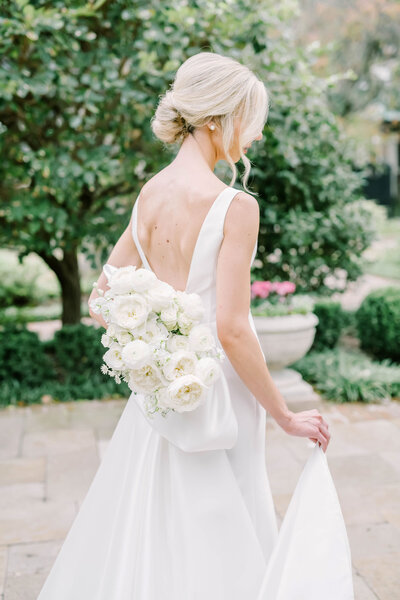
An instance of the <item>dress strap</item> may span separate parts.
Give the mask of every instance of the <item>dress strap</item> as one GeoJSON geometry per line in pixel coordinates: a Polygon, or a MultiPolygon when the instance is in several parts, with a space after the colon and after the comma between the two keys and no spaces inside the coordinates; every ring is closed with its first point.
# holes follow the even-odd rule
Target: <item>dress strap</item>
{"type": "Polygon", "coordinates": [[[132,212],[132,236],[140,257],[143,265],[150,270],[151,270],[150,264],[148,262],[144,252],[140,244],[137,231],[137,210],[138,202],[141,194],[139,194],[134,204],[132,212]]]}

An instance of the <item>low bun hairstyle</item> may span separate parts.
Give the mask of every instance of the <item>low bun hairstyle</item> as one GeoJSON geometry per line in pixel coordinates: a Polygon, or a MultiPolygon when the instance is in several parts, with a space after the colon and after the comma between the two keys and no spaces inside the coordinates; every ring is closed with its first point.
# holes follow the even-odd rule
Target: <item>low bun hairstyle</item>
{"type": "Polygon", "coordinates": [[[210,52],[201,52],[188,58],[178,69],[172,87],[161,96],[154,115],[151,120],[151,128],[157,138],[167,144],[181,143],[188,134],[212,120],[222,130],[222,144],[226,159],[232,170],[231,186],[236,182],[237,168],[228,150],[233,145],[235,117],[240,117],[241,127],[239,135],[239,145],[241,152],[241,158],[245,166],[242,183],[245,190],[249,191],[246,186],[251,168],[251,162],[242,151],[243,147],[250,144],[259,134],[266,123],[269,111],[269,96],[263,82],[246,66],[231,58],[210,52]]]}

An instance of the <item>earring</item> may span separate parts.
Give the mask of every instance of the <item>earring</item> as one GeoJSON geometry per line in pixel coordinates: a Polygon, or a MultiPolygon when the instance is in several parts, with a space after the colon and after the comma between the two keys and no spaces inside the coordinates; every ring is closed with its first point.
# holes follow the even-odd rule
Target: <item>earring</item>
{"type": "Polygon", "coordinates": [[[215,125],[213,124],[210,125],[210,130],[215,130],[215,125]]]}

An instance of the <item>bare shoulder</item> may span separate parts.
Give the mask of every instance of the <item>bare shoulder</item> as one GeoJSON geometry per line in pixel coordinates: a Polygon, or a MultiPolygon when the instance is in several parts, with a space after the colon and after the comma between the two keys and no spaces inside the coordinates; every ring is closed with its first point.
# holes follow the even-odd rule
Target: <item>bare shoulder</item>
{"type": "Polygon", "coordinates": [[[259,205],[257,199],[253,196],[245,192],[240,191],[239,193],[235,195],[231,202],[226,215],[224,226],[224,233],[237,230],[243,232],[245,231],[251,233],[255,231],[258,233],[260,213],[259,205]]]}

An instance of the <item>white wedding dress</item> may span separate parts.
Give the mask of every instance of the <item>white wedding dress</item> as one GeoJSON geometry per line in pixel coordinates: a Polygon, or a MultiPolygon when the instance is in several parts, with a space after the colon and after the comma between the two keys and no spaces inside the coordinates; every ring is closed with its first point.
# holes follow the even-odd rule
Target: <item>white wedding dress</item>
{"type": "MultiPolygon", "coordinates": [[[[158,412],[152,420],[147,417],[141,403],[142,396],[132,394],[124,409],[95,476],[39,595],[37,600],[354,600],[350,550],[342,513],[324,453],[317,443],[311,450],[279,532],[265,462],[265,411],[240,378],[226,356],[222,364],[223,373],[210,390],[206,403],[192,412],[171,413],[164,419],[158,412]]],[[[224,219],[230,203],[239,190],[228,186],[214,201],[202,225],[193,254],[186,291],[200,294],[206,308],[204,320],[216,332],[216,263],[223,236],[224,219]]],[[[150,268],[137,237],[136,202],[133,211],[133,237],[145,268],[150,268]]],[[[249,322],[255,333],[253,318],[249,311],[249,322]]]]}

